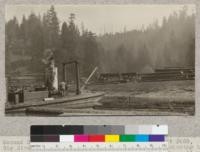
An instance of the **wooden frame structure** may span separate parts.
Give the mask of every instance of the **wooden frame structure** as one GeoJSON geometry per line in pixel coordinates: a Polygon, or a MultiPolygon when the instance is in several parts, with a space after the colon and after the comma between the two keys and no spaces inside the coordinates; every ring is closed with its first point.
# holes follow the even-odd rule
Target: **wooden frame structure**
{"type": "Polygon", "coordinates": [[[77,95],[81,94],[80,87],[80,82],[79,67],[79,63],[76,61],[69,61],[71,62],[66,62],[62,63],[63,67],[63,81],[66,82],[66,66],[72,64],[76,65],[75,66],[75,73],[76,77],[75,75],[76,79],[75,77],[76,81],[76,93],[77,95]]]}

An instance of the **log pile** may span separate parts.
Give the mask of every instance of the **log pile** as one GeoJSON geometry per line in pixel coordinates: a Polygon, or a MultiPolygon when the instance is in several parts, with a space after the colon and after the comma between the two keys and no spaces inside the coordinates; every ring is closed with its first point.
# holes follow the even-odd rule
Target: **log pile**
{"type": "Polygon", "coordinates": [[[164,69],[155,69],[155,72],[154,73],[140,74],[139,75],[139,81],[169,81],[186,80],[194,80],[195,76],[195,69],[193,68],[166,68],[164,69]]]}
{"type": "Polygon", "coordinates": [[[152,73],[104,73],[100,74],[98,81],[100,83],[120,83],[134,81],[140,82],[157,81],[168,81],[187,80],[194,80],[195,78],[195,69],[193,68],[164,68],[160,69],[154,69],[156,70],[152,73]]]}
{"type": "Polygon", "coordinates": [[[114,83],[123,82],[132,81],[136,79],[137,74],[133,72],[131,73],[104,73],[100,74],[99,78],[98,79],[99,82],[102,83],[114,83]]]}

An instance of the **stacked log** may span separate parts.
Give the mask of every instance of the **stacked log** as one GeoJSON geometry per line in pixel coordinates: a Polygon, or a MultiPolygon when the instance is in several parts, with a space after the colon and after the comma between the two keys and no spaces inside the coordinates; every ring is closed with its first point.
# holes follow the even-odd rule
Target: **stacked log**
{"type": "Polygon", "coordinates": [[[140,74],[139,75],[139,79],[140,77],[139,81],[169,81],[186,80],[194,80],[195,76],[195,72],[194,68],[166,68],[164,69],[155,69],[155,72],[154,73],[140,74]]]}
{"type": "Polygon", "coordinates": [[[120,83],[132,81],[139,81],[137,82],[144,81],[168,81],[187,80],[194,80],[195,76],[195,69],[193,68],[164,68],[160,69],[155,69],[155,72],[151,73],[133,73],[135,72],[129,73],[104,73],[100,74],[98,81],[100,83],[120,83]]]}
{"type": "Polygon", "coordinates": [[[99,79],[98,79],[100,83],[114,83],[123,82],[132,81],[136,79],[137,75],[137,74],[133,72],[131,73],[104,73],[100,74],[99,79]]]}

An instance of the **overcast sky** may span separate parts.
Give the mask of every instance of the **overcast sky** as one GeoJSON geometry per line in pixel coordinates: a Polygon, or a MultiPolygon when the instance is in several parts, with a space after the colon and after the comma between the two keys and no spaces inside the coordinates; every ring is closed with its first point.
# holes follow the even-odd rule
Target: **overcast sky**
{"type": "MultiPolygon", "coordinates": [[[[55,9],[60,23],[64,21],[68,21],[68,16],[69,18],[70,13],[74,13],[77,16],[75,21],[78,26],[81,27],[81,23],[84,23],[85,28],[86,28],[97,34],[100,34],[112,32],[114,33],[123,31],[125,27],[127,29],[125,30],[141,29],[142,25],[147,26],[152,23],[157,19],[160,25],[164,16],[167,17],[174,12],[179,12],[185,5],[55,5],[55,9]]],[[[36,14],[42,14],[46,12],[50,7],[50,5],[6,5],[6,21],[16,16],[20,22],[23,15],[28,16],[32,11],[36,14]]],[[[187,14],[190,15],[195,12],[195,5],[186,5],[188,8],[187,14]]]]}

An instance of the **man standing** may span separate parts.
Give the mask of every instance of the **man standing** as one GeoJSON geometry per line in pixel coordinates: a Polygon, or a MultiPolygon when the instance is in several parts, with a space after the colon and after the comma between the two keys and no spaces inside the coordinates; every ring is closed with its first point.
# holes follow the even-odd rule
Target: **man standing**
{"type": "Polygon", "coordinates": [[[63,80],[61,83],[60,81],[60,90],[61,96],[65,96],[66,84],[63,80]]]}

